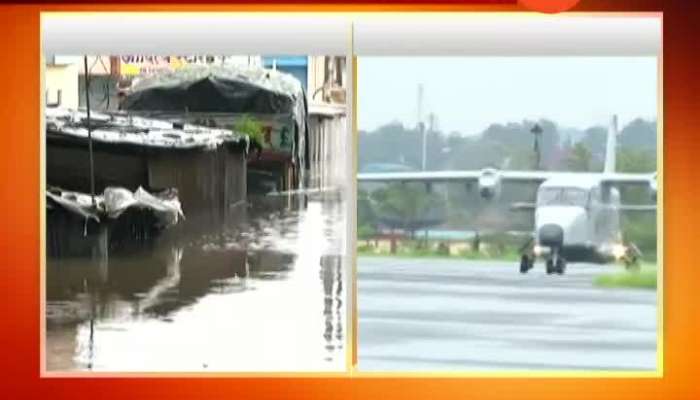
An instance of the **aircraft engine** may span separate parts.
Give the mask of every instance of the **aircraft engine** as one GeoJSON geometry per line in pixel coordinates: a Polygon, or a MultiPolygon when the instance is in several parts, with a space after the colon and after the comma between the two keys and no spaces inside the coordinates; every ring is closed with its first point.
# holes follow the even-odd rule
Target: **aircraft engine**
{"type": "Polygon", "coordinates": [[[497,199],[500,195],[501,189],[501,182],[500,175],[497,170],[490,168],[486,168],[481,171],[481,174],[478,180],[479,190],[479,195],[484,199],[489,200],[493,200],[497,199]]]}

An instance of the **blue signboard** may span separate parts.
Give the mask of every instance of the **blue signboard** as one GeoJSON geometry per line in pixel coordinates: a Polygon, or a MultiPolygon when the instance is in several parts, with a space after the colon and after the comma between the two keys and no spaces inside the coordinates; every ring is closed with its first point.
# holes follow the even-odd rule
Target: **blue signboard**
{"type": "Polygon", "coordinates": [[[308,56],[263,56],[262,58],[264,68],[272,68],[275,64],[277,70],[291,74],[300,81],[305,91],[307,90],[308,66],[308,56]]]}

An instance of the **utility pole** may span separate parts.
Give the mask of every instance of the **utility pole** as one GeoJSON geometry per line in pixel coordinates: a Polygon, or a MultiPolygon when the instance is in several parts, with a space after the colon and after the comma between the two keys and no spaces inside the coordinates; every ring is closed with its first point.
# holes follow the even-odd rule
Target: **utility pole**
{"type": "Polygon", "coordinates": [[[89,94],[90,84],[87,54],[84,57],[84,69],[85,91],[86,100],[87,118],[88,145],[89,147],[89,161],[90,181],[90,185],[92,202],[92,206],[96,207],[95,194],[95,182],[94,165],[93,150],[90,107],[90,98],[89,94]]]}
{"type": "Polygon", "coordinates": [[[419,83],[418,87],[417,108],[417,125],[418,129],[421,134],[422,138],[422,170],[425,171],[426,169],[426,160],[427,140],[425,127],[422,118],[423,89],[423,85],[419,83]]]}
{"type": "Polygon", "coordinates": [[[432,112],[428,114],[428,133],[434,132],[439,129],[437,116],[436,114],[432,112]]]}
{"type": "Polygon", "coordinates": [[[427,170],[427,138],[430,134],[434,132],[436,127],[436,114],[432,113],[427,114],[428,124],[427,128],[423,134],[423,170],[427,170]]]}

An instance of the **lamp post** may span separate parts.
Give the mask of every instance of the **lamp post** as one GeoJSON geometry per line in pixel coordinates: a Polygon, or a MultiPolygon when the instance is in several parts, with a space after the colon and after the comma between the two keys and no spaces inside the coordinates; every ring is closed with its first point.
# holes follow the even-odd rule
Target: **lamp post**
{"type": "Polygon", "coordinates": [[[530,131],[534,136],[534,141],[535,163],[535,170],[541,169],[540,163],[541,162],[540,138],[543,131],[541,127],[536,123],[530,131]]]}

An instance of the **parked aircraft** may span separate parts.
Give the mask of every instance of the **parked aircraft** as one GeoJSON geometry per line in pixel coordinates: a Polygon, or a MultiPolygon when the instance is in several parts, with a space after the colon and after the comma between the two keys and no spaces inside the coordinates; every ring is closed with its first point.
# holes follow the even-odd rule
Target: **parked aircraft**
{"type": "Polygon", "coordinates": [[[623,240],[620,224],[620,212],[656,212],[657,173],[615,173],[616,155],[617,118],[613,116],[607,137],[604,171],[599,173],[536,171],[503,171],[493,168],[471,171],[441,171],[362,173],[358,174],[358,182],[424,182],[429,189],[432,183],[459,182],[477,185],[479,196],[491,201],[498,198],[503,184],[522,182],[539,185],[535,203],[514,203],[512,209],[533,212],[535,224],[532,239],[521,251],[520,272],[525,273],[532,269],[537,258],[545,259],[546,273],[564,274],[567,261],[578,262],[599,262],[614,259],[625,259],[629,265],[637,258],[638,251],[634,245],[623,240]],[[634,185],[647,188],[653,204],[645,205],[621,205],[619,186],[634,185]]]}

